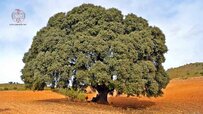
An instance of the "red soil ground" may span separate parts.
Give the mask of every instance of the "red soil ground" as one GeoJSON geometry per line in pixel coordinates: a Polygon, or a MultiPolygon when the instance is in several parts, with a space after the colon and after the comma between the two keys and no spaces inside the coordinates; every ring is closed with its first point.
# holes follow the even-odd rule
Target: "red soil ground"
{"type": "Polygon", "coordinates": [[[115,97],[109,97],[108,100],[111,105],[102,105],[91,103],[74,102],[68,101],[66,97],[57,93],[49,91],[35,91],[37,92],[29,91],[0,91],[0,113],[5,114],[43,114],[41,113],[50,114],[80,114],[138,114],[144,114],[148,113],[159,114],[203,114],[203,77],[199,77],[197,78],[193,78],[185,80],[176,79],[171,81],[170,83],[164,91],[164,96],[156,98],[152,98],[140,97],[142,98],[134,97],[127,97],[123,96],[115,97]]]}

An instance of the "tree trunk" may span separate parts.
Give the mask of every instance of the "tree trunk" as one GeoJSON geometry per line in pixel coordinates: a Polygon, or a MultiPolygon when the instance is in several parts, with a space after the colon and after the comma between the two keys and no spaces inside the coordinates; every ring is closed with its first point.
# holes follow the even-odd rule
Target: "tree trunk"
{"type": "Polygon", "coordinates": [[[99,87],[95,89],[99,92],[98,93],[96,97],[92,99],[92,101],[100,104],[108,104],[107,98],[108,92],[109,92],[107,88],[105,87],[99,86],[101,87],[99,87]]]}
{"type": "Polygon", "coordinates": [[[97,103],[104,104],[108,104],[107,97],[108,92],[106,91],[104,92],[102,92],[98,93],[97,98],[97,103]]]}

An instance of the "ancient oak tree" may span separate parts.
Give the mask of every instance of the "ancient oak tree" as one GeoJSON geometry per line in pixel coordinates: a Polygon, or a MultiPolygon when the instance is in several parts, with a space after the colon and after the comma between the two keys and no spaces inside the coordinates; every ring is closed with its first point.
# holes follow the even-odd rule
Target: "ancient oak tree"
{"type": "Polygon", "coordinates": [[[167,48],[165,44],[165,36],[159,28],[154,26],[150,26],[146,20],[133,14],[123,15],[118,9],[112,8],[108,9],[90,4],[85,4],[74,8],[70,11],[66,13],[60,13],[56,14],[49,19],[47,26],[38,31],[34,37],[31,47],[24,55],[23,62],[26,64],[22,70],[22,79],[26,85],[26,87],[36,90],[43,90],[46,85],[49,85],[53,88],[69,88],[82,89],[85,87],[90,86],[96,89],[99,93],[96,99],[97,102],[102,103],[107,103],[107,94],[116,89],[119,93],[123,93],[130,95],[158,96],[162,94],[162,89],[165,88],[169,81],[169,79],[162,65],[165,60],[164,55],[167,51],[167,48]]]}

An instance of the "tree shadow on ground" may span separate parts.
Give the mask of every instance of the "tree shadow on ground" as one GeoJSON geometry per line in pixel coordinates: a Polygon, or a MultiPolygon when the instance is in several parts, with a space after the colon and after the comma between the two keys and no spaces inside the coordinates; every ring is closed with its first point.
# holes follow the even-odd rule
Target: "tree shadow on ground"
{"type": "Polygon", "coordinates": [[[104,105],[98,104],[91,102],[77,102],[71,101],[67,98],[57,99],[52,99],[38,100],[38,102],[50,103],[65,104],[69,105],[84,106],[99,108],[104,107],[108,108],[109,107],[116,107],[120,108],[125,109],[131,108],[141,110],[141,109],[145,109],[154,105],[155,105],[155,103],[151,101],[147,100],[139,100],[138,98],[128,97],[112,97],[108,98],[109,105],[104,105]]]}
{"type": "Polygon", "coordinates": [[[47,103],[45,102],[52,103],[56,103],[63,104],[71,101],[67,99],[69,98],[62,98],[58,99],[52,98],[54,99],[49,99],[37,100],[37,102],[42,102],[47,103]]]}
{"type": "Polygon", "coordinates": [[[138,109],[145,109],[151,107],[151,106],[155,105],[155,102],[154,102],[147,100],[141,100],[137,98],[129,97],[110,97],[108,100],[110,104],[116,107],[121,107],[125,109],[129,108],[138,109]]]}
{"type": "Polygon", "coordinates": [[[54,103],[61,104],[74,105],[82,105],[89,104],[85,102],[73,101],[67,98],[61,98],[59,99],[48,99],[38,100],[35,102],[46,103],[54,103]]]}
{"type": "Polygon", "coordinates": [[[3,113],[1,112],[12,110],[9,108],[0,108],[0,113],[3,113]]]}

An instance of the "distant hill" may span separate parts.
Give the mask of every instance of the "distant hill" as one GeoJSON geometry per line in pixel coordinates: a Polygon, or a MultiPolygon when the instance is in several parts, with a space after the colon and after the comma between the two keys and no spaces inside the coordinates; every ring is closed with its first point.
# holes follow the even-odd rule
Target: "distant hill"
{"type": "Polygon", "coordinates": [[[188,64],[175,68],[171,68],[167,70],[167,72],[169,75],[170,79],[177,78],[187,78],[192,77],[203,76],[203,62],[200,63],[200,62],[196,63],[192,63],[188,64]]]}

